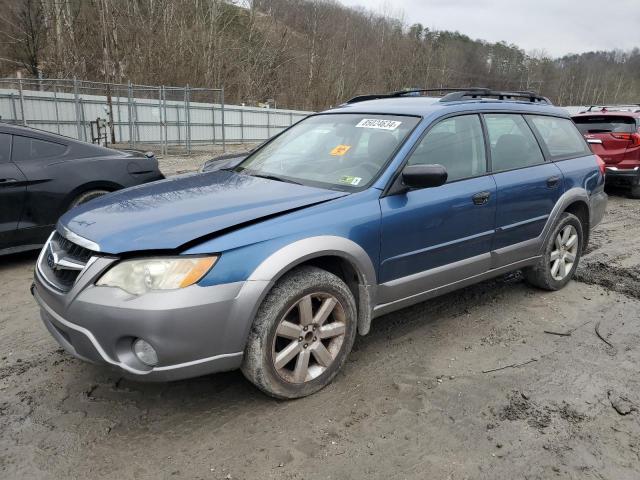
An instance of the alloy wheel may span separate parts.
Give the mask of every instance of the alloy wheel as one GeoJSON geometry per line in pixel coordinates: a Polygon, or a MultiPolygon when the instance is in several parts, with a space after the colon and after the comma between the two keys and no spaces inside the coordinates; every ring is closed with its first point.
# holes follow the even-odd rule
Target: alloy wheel
{"type": "Polygon", "coordinates": [[[571,272],[577,256],[578,250],[578,234],[576,228],[572,225],[566,225],[557,235],[554,242],[554,249],[551,253],[550,258],[550,272],[553,279],[557,281],[563,280],[571,272]]]}
{"type": "Polygon", "coordinates": [[[278,375],[287,382],[299,384],[312,380],[322,374],[334,361],[338,355],[344,342],[346,330],[346,317],[344,309],[336,297],[328,293],[318,293],[307,294],[297,301],[285,314],[278,323],[272,346],[272,359],[273,365],[278,375]]]}

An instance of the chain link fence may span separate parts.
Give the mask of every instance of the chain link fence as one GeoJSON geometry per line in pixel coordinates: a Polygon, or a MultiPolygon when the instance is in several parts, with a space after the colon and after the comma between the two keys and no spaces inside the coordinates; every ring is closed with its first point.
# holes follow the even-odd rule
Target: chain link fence
{"type": "Polygon", "coordinates": [[[163,154],[180,149],[189,153],[203,145],[216,145],[224,148],[231,143],[254,143],[263,141],[303,118],[311,112],[230,105],[225,105],[223,88],[205,88],[119,84],[63,79],[38,79],[0,78],[0,121],[38,128],[89,142],[111,144],[133,148],[143,148],[156,144],[163,154]]]}

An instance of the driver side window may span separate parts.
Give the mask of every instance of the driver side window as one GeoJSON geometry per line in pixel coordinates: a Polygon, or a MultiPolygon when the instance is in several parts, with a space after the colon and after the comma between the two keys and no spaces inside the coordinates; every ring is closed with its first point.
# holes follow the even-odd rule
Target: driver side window
{"type": "Polygon", "coordinates": [[[417,147],[411,155],[408,161],[408,165],[432,164],[440,164],[446,168],[448,175],[448,182],[476,176],[487,173],[484,137],[479,117],[475,115],[464,115],[446,119],[437,124],[422,138],[417,147]]]}

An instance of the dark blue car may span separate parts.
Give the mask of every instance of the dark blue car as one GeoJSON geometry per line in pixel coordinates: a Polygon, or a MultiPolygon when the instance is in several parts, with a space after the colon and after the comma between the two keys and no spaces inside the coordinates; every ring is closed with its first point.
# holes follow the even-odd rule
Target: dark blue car
{"type": "Polygon", "coordinates": [[[552,291],[564,287],[573,276],[592,229],[602,218],[606,207],[603,168],[565,111],[533,93],[475,90],[451,92],[441,98],[408,95],[404,92],[356,97],[340,107],[311,116],[281,133],[240,161],[213,172],[176,177],[106,195],[77,208],[63,216],[38,259],[33,291],[47,329],[66,350],[80,359],[113,366],[132,378],[172,380],[239,368],[257,387],[278,398],[307,396],[328,384],[344,363],[357,334],[367,334],[373,318],[441,294],[520,268],[531,285],[552,291]]]}

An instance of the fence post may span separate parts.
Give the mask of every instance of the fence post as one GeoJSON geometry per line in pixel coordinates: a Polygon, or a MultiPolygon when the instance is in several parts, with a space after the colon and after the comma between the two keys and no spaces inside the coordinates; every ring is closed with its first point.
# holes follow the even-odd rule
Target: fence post
{"type": "Polygon", "coordinates": [[[166,89],[164,85],[162,87],[163,110],[164,126],[164,142],[165,140],[164,149],[165,155],[169,154],[168,153],[168,127],[167,110],[166,93],[166,89]]]}
{"type": "Polygon", "coordinates": [[[187,84],[184,90],[184,97],[185,119],[186,126],[185,129],[185,142],[187,151],[187,155],[191,153],[191,142],[190,107],[189,102],[190,92],[190,88],[188,84],[187,84]]]}
{"type": "Polygon", "coordinates": [[[119,134],[118,143],[123,143],[122,127],[121,106],[121,98],[122,100],[121,91],[121,85],[118,84],[117,95],[117,102],[116,104],[117,108],[118,120],[118,130],[119,134]]]}
{"type": "Polygon", "coordinates": [[[138,102],[135,101],[135,98],[133,98],[134,124],[134,140],[136,144],[140,142],[140,124],[138,121],[138,102]]]}
{"type": "Polygon", "coordinates": [[[162,87],[158,87],[158,108],[159,128],[160,142],[161,150],[161,154],[164,154],[163,132],[162,109],[162,87]]]}
{"type": "Polygon", "coordinates": [[[293,114],[294,113],[290,112],[289,113],[290,126],[293,125],[293,114]]]}
{"type": "Polygon", "coordinates": [[[241,106],[240,113],[240,131],[241,143],[244,144],[244,110],[241,106]]]}
{"type": "Polygon", "coordinates": [[[87,123],[86,121],[84,107],[83,99],[79,98],[80,117],[80,121],[82,133],[82,139],[83,141],[87,141],[87,137],[86,128],[87,123]]]}
{"type": "Polygon", "coordinates": [[[54,88],[53,92],[54,104],[55,116],[57,129],[57,133],[60,134],[61,132],[59,114],[59,110],[57,98],[57,84],[54,83],[54,88]]]}
{"type": "Polygon", "coordinates": [[[133,103],[132,94],[132,84],[130,80],[128,83],[128,117],[129,139],[129,147],[132,148],[134,147],[133,134],[133,121],[132,117],[133,113],[132,101],[133,103]]]}
{"type": "Polygon", "coordinates": [[[224,94],[224,87],[222,87],[221,90],[221,113],[222,135],[222,152],[225,153],[226,151],[226,146],[225,125],[225,118],[224,114],[225,112],[224,107],[225,109],[224,94]]]}
{"type": "Polygon", "coordinates": [[[82,140],[83,136],[83,131],[81,123],[81,116],[79,102],[78,82],[76,77],[74,75],[73,82],[74,99],[76,118],[76,124],[78,140],[82,140]]]}
{"type": "Polygon", "coordinates": [[[267,135],[267,139],[271,137],[271,132],[270,134],[271,129],[270,126],[270,116],[269,107],[267,107],[266,110],[267,135]]]}
{"type": "Polygon", "coordinates": [[[22,82],[22,80],[20,76],[18,79],[19,92],[19,96],[21,113],[22,125],[26,127],[27,123],[25,119],[24,98],[22,82]]]}
{"type": "MultiPolygon", "coordinates": [[[[216,142],[216,125],[215,121],[216,117],[215,112],[215,103],[216,101],[215,94],[212,99],[212,145],[215,146],[216,142]]],[[[213,90],[214,94],[217,90],[213,90]]]]}
{"type": "Polygon", "coordinates": [[[15,97],[12,91],[10,94],[12,109],[14,124],[18,125],[18,121],[17,110],[15,102],[15,97]]]}
{"type": "Polygon", "coordinates": [[[182,141],[181,136],[181,128],[180,113],[180,109],[177,100],[175,105],[176,113],[177,137],[178,145],[180,145],[182,141]]]}

